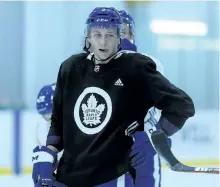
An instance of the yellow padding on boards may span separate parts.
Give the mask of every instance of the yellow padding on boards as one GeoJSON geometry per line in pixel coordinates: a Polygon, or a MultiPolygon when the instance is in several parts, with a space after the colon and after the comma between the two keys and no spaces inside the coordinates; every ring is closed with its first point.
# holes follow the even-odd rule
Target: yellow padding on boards
{"type": "Polygon", "coordinates": [[[12,175],[13,173],[12,169],[10,168],[0,168],[0,175],[12,175]]]}
{"type": "MultiPolygon", "coordinates": [[[[220,166],[220,160],[216,160],[218,159],[214,160],[181,160],[181,163],[185,164],[185,165],[198,167],[201,166],[201,167],[206,166],[215,167],[220,166]]],[[[168,167],[163,163],[162,163],[162,167],[168,167]]]]}

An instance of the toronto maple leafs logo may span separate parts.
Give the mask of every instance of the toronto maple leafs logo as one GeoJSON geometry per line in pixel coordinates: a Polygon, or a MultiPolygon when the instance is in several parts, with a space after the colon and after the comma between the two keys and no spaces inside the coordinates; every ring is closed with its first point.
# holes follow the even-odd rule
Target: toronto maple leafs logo
{"type": "Polygon", "coordinates": [[[90,125],[91,126],[96,125],[101,123],[100,119],[100,115],[101,115],[105,108],[105,104],[101,104],[97,105],[98,102],[97,101],[94,95],[92,94],[89,98],[87,102],[87,106],[86,104],[82,104],[82,108],[84,116],[84,121],[83,121],[86,125],[90,125]]]}
{"type": "Polygon", "coordinates": [[[107,125],[112,113],[112,104],[111,99],[107,92],[106,92],[102,89],[95,87],[87,87],[81,94],[77,100],[77,101],[74,108],[74,118],[77,125],[81,131],[87,134],[95,134],[99,132],[107,125]]]}

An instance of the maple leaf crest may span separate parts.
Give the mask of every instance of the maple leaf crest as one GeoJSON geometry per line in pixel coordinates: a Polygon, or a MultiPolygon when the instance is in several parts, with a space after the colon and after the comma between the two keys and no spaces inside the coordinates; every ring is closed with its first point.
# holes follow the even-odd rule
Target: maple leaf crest
{"type": "Polygon", "coordinates": [[[99,104],[97,107],[98,102],[93,94],[91,94],[91,95],[87,101],[87,106],[86,104],[82,104],[82,109],[84,117],[82,118],[84,119],[83,122],[87,125],[91,126],[91,127],[95,125],[97,125],[101,123],[100,119],[102,118],[100,117],[103,112],[105,108],[105,104],[99,104]]]}

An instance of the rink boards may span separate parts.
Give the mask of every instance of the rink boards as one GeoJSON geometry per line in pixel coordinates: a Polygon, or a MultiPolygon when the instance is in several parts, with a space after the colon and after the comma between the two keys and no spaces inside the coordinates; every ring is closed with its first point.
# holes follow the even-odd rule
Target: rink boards
{"type": "MultiPolygon", "coordinates": [[[[1,141],[0,168],[0,175],[9,175],[13,173],[17,174],[20,173],[31,173],[31,160],[32,150],[36,145],[36,139],[37,133],[41,143],[45,142],[46,137],[49,126],[35,111],[0,111],[0,137],[1,141]],[[36,129],[38,124],[38,130],[36,129]]],[[[202,166],[206,165],[213,166],[219,165],[219,111],[215,110],[197,110],[196,114],[193,118],[189,119],[181,131],[180,131],[172,137],[172,149],[177,158],[186,163],[194,165],[202,166]]]]}

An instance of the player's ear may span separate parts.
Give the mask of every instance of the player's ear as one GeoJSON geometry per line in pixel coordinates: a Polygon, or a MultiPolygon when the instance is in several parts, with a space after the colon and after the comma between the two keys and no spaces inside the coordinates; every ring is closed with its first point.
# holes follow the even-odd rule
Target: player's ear
{"type": "Polygon", "coordinates": [[[90,37],[87,37],[85,43],[86,41],[86,43],[87,48],[90,44],[90,37]]]}
{"type": "Polygon", "coordinates": [[[91,43],[91,37],[89,35],[86,40],[87,45],[88,44],[91,43]]]}
{"type": "Polygon", "coordinates": [[[118,39],[118,44],[119,46],[122,42],[120,36],[118,39]]]}
{"type": "Polygon", "coordinates": [[[134,35],[135,34],[131,33],[131,40],[134,40],[134,35]]]}

